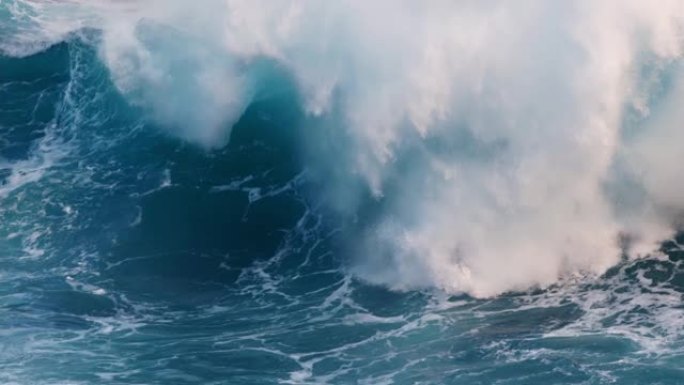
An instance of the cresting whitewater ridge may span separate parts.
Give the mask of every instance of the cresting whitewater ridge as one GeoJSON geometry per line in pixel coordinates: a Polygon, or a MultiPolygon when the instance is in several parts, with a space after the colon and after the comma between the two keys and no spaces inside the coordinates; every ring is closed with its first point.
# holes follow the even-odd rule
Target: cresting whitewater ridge
{"type": "Polygon", "coordinates": [[[177,0],[0,0],[0,385],[185,384],[684,384],[684,237],[680,231],[684,209],[684,134],[680,104],[684,90],[684,2],[635,0],[513,1],[428,0],[424,1],[204,0],[200,3],[177,0]]]}

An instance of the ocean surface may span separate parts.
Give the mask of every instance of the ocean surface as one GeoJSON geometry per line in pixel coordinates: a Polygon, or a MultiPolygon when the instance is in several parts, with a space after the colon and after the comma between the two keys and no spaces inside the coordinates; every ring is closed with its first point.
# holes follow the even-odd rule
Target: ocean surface
{"type": "MultiPolygon", "coordinates": [[[[385,77],[343,54],[326,53],[351,67],[341,78],[333,107],[314,112],[295,62],[282,57],[311,55],[296,49],[237,63],[229,56],[188,53],[201,35],[166,30],[139,16],[139,44],[160,49],[124,62],[113,66],[111,36],[126,36],[127,24],[91,22],[108,4],[91,9],[77,1],[64,2],[0,0],[0,311],[0,385],[187,384],[684,384],[684,237],[670,234],[638,257],[629,256],[625,239],[599,268],[567,257],[543,272],[534,269],[550,256],[529,260],[517,256],[546,253],[515,241],[524,238],[553,254],[577,238],[572,228],[584,228],[599,238],[592,219],[533,215],[529,212],[561,212],[554,206],[535,206],[535,201],[551,199],[520,188],[491,204],[474,200],[455,209],[450,202],[486,194],[495,180],[497,191],[513,191],[511,182],[475,177],[491,169],[471,165],[516,147],[536,152],[503,133],[482,135],[460,129],[453,135],[445,122],[434,136],[400,133],[415,144],[372,166],[360,167],[354,154],[375,154],[362,134],[367,110],[383,111],[373,123],[384,128],[385,107],[394,112],[394,102],[371,104],[394,91],[363,88],[364,76],[385,77]],[[224,65],[239,69],[241,94],[202,93],[193,70],[202,59],[215,61],[208,73],[224,65]],[[461,181],[479,191],[423,190],[436,176],[423,165],[461,164],[461,181]],[[441,259],[440,250],[423,247],[440,237],[464,245],[463,252],[483,250],[481,263],[456,254],[441,259]],[[374,179],[380,164],[394,164],[383,174],[380,194],[374,179]],[[413,200],[435,203],[437,212],[421,205],[402,211],[413,200]],[[122,71],[142,71],[150,78],[121,78],[122,71]],[[210,102],[221,98],[238,99],[250,95],[238,105],[210,102]],[[229,109],[232,115],[204,121],[206,115],[229,109]],[[369,97],[356,104],[348,101],[359,92],[369,97]],[[342,119],[346,107],[364,112],[342,119]],[[494,207],[493,211],[468,211],[468,207],[494,207]],[[532,197],[523,206],[515,203],[520,196],[532,197]],[[358,129],[328,129],[357,123],[358,129]],[[550,226],[569,238],[556,237],[550,226]],[[444,220],[463,217],[463,223],[444,220]]],[[[574,176],[558,159],[537,154],[566,180],[574,176]]],[[[477,124],[497,124],[531,113],[527,106],[514,113],[499,105],[506,117],[477,124]]],[[[575,192],[550,178],[548,190],[575,192]]],[[[558,148],[541,130],[536,134],[556,153],[558,148]]],[[[544,82],[554,82],[555,72],[540,75],[544,82]]],[[[665,98],[667,85],[649,103],[665,98]]],[[[681,168],[679,158],[671,158],[670,167],[681,168]]],[[[520,180],[515,172],[504,172],[510,180],[520,180]]],[[[404,118],[397,126],[420,123],[404,118]]],[[[561,104],[574,102],[561,92],[561,104]]],[[[211,90],[226,84],[216,79],[211,90]]]]}

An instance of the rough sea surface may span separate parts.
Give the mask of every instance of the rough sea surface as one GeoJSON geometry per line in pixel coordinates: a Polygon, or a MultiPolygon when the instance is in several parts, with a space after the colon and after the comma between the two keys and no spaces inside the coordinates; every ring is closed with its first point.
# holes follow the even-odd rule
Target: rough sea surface
{"type": "MultiPolygon", "coordinates": [[[[366,279],[358,271],[356,244],[386,202],[371,192],[359,197],[361,209],[353,216],[325,202],[331,188],[310,160],[320,155],[303,149],[310,130],[326,119],[307,115],[296,82],[287,70],[267,60],[257,65],[268,79],[232,125],[228,143],[209,147],[189,140],[121,92],[101,55],[102,34],[94,29],[83,29],[20,53],[7,49],[0,58],[0,383],[5,385],[184,384],[684,384],[684,251],[684,238],[667,240],[644,259],[624,257],[602,274],[564,274],[557,282],[482,296],[425,284],[402,287],[366,279]]],[[[22,46],[21,2],[0,0],[0,34],[13,37],[12,48],[22,46]]]]}

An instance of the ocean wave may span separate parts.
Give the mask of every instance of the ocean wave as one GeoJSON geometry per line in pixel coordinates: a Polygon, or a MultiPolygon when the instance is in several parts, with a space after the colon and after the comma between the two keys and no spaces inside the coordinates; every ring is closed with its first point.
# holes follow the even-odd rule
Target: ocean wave
{"type": "MultiPolygon", "coordinates": [[[[19,1],[5,2],[0,9],[4,29],[0,47],[6,56],[25,57],[66,39],[93,47],[104,70],[98,75],[103,83],[111,80],[121,95],[147,118],[170,133],[210,149],[223,148],[231,136],[231,129],[250,107],[276,88],[288,94],[305,114],[295,131],[307,175],[320,186],[314,198],[336,211],[359,241],[348,246],[350,271],[366,280],[399,289],[432,287],[483,297],[550,284],[573,274],[599,275],[620,261],[621,255],[640,256],[656,251],[660,242],[672,236],[680,224],[678,149],[681,39],[684,9],[676,0],[651,6],[642,1],[559,4],[535,1],[515,5],[504,2],[350,2],[328,5],[310,1],[210,1],[201,8],[183,1],[19,1]]],[[[31,157],[3,168],[13,170],[2,191],[37,180],[55,152],[36,150],[31,157]]],[[[251,187],[250,193],[259,193],[263,187],[251,187]]]]}

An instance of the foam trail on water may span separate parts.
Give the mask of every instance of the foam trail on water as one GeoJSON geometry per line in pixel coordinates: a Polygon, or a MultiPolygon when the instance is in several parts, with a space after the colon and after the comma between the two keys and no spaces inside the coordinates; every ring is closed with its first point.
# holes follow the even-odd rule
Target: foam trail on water
{"type": "MultiPolygon", "coordinates": [[[[680,67],[684,5],[679,1],[612,0],[563,2],[547,1],[369,1],[322,2],[310,0],[207,0],[201,7],[184,1],[117,1],[21,2],[40,9],[37,25],[59,26],[56,33],[88,27],[102,29],[101,55],[121,91],[180,136],[212,147],[226,144],[231,126],[251,101],[263,78],[258,63],[265,58],[285,68],[298,83],[306,111],[314,116],[340,118],[321,125],[344,143],[311,166],[343,178],[332,182],[335,186],[358,186],[352,181],[358,177],[383,206],[366,230],[354,271],[369,280],[399,288],[432,286],[484,296],[551,283],[566,274],[599,273],[617,262],[625,246],[634,255],[651,251],[677,227],[682,206],[677,187],[682,178],[679,123],[680,67]],[[83,17],[74,17],[73,6],[81,10],[83,17]],[[68,19],[62,10],[72,6],[68,19]]],[[[336,206],[353,213],[360,190],[350,187],[337,192],[336,206]]]]}

